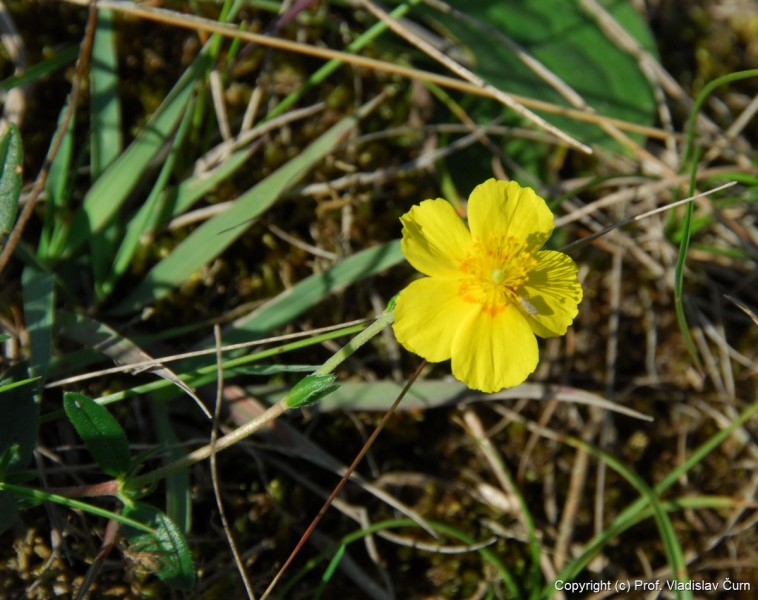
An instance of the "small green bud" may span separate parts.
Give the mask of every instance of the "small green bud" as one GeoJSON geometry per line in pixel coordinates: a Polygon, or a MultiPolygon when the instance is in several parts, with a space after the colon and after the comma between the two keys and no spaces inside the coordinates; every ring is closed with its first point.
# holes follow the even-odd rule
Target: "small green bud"
{"type": "Polygon", "coordinates": [[[394,312],[395,307],[397,298],[399,295],[399,293],[393,296],[389,301],[387,307],[386,312],[394,312]]]}
{"type": "Polygon", "coordinates": [[[320,375],[313,373],[300,380],[290,391],[285,400],[285,404],[288,409],[303,408],[314,404],[333,392],[340,386],[334,383],[336,377],[332,374],[320,375]]]}

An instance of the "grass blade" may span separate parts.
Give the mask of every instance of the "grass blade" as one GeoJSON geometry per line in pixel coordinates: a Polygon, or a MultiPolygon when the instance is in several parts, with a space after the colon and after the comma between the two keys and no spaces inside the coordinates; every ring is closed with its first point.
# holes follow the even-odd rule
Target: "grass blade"
{"type": "Polygon", "coordinates": [[[267,209],[288,189],[313,166],[333,149],[355,125],[357,121],[379,103],[373,101],[367,105],[355,116],[347,117],[323,134],[294,159],[284,165],[271,175],[239,197],[232,207],[203,224],[174,249],[171,254],[155,266],[128,296],[111,311],[119,316],[138,310],[146,304],[162,298],[188,278],[193,272],[218,255],[244,233],[245,229],[239,225],[250,221],[267,209]]]}
{"type": "Polygon", "coordinates": [[[235,322],[234,328],[224,334],[225,343],[238,343],[264,334],[291,321],[330,294],[402,262],[404,258],[400,251],[399,241],[395,240],[362,251],[346,259],[323,272],[312,275],[274,298],[248,315],[235,322]]]}
{"type": "Polygon", "coordinates": [[[52,242],[49,256],[62,259],[71,256],[80,246],[94,235],[100,233],[113,219],[129,195],[142,180],[147,166],[171,134],[185,110],[196,82],[206,70],[206,59],[201,55],[185,73],[138,136],[126,150],[95,182],[85,197],[82,205],[74,215],[70,224],[52,242]]]}
{"type": "Polygon", "coordinates": [[[117,57],[115,50],[113,26],[113,14],[111,10],[104,9],[99,11],[93,47],[92,66],[90,75],[91,89],[91,175],[93,182],[121,153],[123,143],[122,136],[121,111],[119,97],[117,93],[118,85],[117,57]]]}
{"type": "Polygon", "coordinates": [[[97,287],[99,300],[104,300],[112,291],[117,281],[128,268],[139,245],[140,238],[154,229],[160,219],[162,212],[161,202],[167,198],[163,192],[175,165],[176,158],[191,124],[192,118],[192,102],[189,107],[182,120],[172,145],[170,153],[163,165],[157,180],[145,202],[131,219],[126,227],[126,231],[110,267],[104,276],[101,285],[97,287]]]}

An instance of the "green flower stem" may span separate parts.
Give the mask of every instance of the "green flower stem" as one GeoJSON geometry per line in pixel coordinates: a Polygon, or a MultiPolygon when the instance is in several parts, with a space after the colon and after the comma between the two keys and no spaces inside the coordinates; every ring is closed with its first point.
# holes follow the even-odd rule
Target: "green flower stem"
{"type": "Polygon", "coordinates": [[[372,338],[394,322],[394,299],[393,297],[384,313],[371,324],[358,334],[314,372],[314,375],[326,375],[332,373],[334,369],[358,349],[372,338]]]}
{"type": "Polygon", "coordinates": [[[18,497],[24,498],[36,502],[53,502],[57,504],[84,511],[94,515],[117,521],[123,524],[148,533],[155,535],[155,531],[151,528],[139,522],[124,516],[78,500],[50,492],[4,482],[0,482],[0,491],[4,491],[12,494],[18,497]]]}
{"type": "Polygon", "coordinates": [[[351,340],[317,370],[296,384],[281,400],[257,417],[226,435],[217,439],[215,444],[207,444],[185,456],[160,468],[129,480],[127,485],[133,489],[152,484],[161,478],[189,467],[209,457],[212,453],[221,451],[244,439],[271,422],[292,408],[300,407],[313,403],[335,389],[333,370],[359,348],[393,322],[395,301],[393,297],[384,313],[351,340]],[[309,386],[306,382],[313,382],[309,386]]]}

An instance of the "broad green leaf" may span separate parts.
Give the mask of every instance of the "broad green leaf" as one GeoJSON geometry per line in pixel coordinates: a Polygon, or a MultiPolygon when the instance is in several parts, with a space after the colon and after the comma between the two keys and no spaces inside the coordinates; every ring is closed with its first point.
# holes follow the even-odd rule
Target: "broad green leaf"
{"type": "Polygon", "coordinates": [[[54,277],[50,274],[40,270],[32,264],[25,266],[22,277],[24,316],[29,335],[32,359],[31,371],[33,375],[45,378],[52,353],[53,326],[55,301],[55,286],[54,277]]]}
{"type": "Polygon", "coordinates": [[[73,392],[66,392],[64,396],[64,410],[92,456],[105,473],[114,477],[124,476],[128,472],[130,465],[130,451],[128,441],[123,430],[116,420],[107,410],[85,395],[73,392]]]}
{"type": "Polygon", "coordinates": [[[173,588],[185,591],[192,591],[195,586],[195,571],[188,544],[180,529],[161,511],[147,504],[139,503],[132,507],[126,507],[123,514],[154,529],[155,535],[133,529],[127,526],[123,530],[129,544],[129,550],[149,559],[149,564],[154,566],[155,573],[160,579],[173,588]]]}
{"type": "Polygon", "coordinates": [[[139,310],[147,304],[163,297],[189,278],[201,266],[215,258],[245,232],[245,226],[271,206],[284,192],[295,184],[312,167],[332,151],[335,147],[354,126],[358,119],[374,107],[376,103],[370,103],[359,110],[358,115],[345,118],[324,133],[297,156],[238,198],[230,208],[201,225],[176,247],[171,254],[156,265],[127,297],[113,309],[112,313],[120,315],[139,310]]]}
{"type": "Polygon", "coordinates": [[[18,202],[21,190],[23,165],[23,153],[21,137],[17,127],[10,123],[7,129],[0,139],[0,244],[2,244],[3,238],[12,230],[15,223],[18,209],[18,202]]]}
{"type": "Polygon", "coordinates": [[[92,52],[92,67],[90,71],[91,93],[91,177],[94,182],[100,175],[118,156],[122,150],[121,112],[118,91],[118,68],[113,28],[113,14],[110,9],[99,10],[92,52]]]}
{"type": "MultiPolygon", "coordinates": [[[[8,471],[17,471],[25,468],[29,462],[36,444],[39,418],[37,405],[34,399],[34,386],[28,385],[19,385],[14,387],[6,387],[0,396],[0,454],[10,450],[12,454],[8,465],[8,471]]],[[[28,375],[26,367],[20,363],[9,368],[0,379],[0,388],[24,381],[28,381],[28,375]]]]}
{"type": "MultiPolygon", "coordinates": [[[[474,70],[488,82],[505,91],[567,106],[571,106],[560,93],[533,72],[497,34],[504,34],[557,75],[599,113],[641,124],[650,124],[656,119],[656,107],[651,86],[634,57],[619,48],[603,31],[590,13],[582,9],[581,3],[562,0],[512,0],[497,2],[486,0],[453,0],[451,4],[486,26],[470,24],[461,19],[435,13],[435,17],[459,39],[474,64],[474,70]]],[[[644,21],[628,1],[602,0],[601,3],[614,19],[646,49],[656,55],[654,40],[644,21]]],[[[616,146],[597,126],[548,115],[543,115],[555,124],[585,142],[616,146]]]]}

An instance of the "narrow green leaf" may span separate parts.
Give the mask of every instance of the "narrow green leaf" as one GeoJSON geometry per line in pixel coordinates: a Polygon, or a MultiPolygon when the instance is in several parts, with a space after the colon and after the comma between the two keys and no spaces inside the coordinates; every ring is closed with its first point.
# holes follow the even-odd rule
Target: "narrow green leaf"
{"type": "MultiPolygon", "coordinates": [[[[62,216],[69,203],[71,195],[70,175],[76,171],[73,166],[74,156],[74,132],[76,121],[76,112],[74,111],[69,121],[57,152],[53,160],[45,185],[45,189],[47,196],[43,226],[37,251],[37,256],[43,261],[50,256],[50,242],[65,229],[66,223],[62,216]]],[[[68,99],[59,113],[57,127],[60,128],[63,124],[68,105],[68,99]]]]}
{"type": "MultiPolygon", "coordinates": [[[[200,57],[184,74],[134,141],[98,179],[90,189],[68,227],[51,244],[50,255],[58,258],[71,256],[75,250],[95,234],[100,232],[111,222],[129,195],[144,178],[147,166],[171,134],[187,106],[196,81],[205,71],[206,61],[200,57]]],[[[98,260],[110,260],[110,257],[98,257],[98,260]]]]}
{"type": "Polygon", "coordinates": [[[130,465],[130,453],[128,441],[122,428],[107,410],[85,395],[73,392],[66,392],[64,396],[64,410],[91,454],[103,471],[113,477],[122,477],[128,472],[130,465]]]}
{"type": "Polygon", "coordinates": [[[206,222],[195,230],[164,259],[156,265],[127,297],[112,310],[114,314],[126,314],[142,308],[147,304],[163,297],[186,280],[204,264],[212,260],[246,231],[245,224],[251,224],[253,219],[270,207],[284,192],[295,184],[310,168],[330,152],[356,124],[357,117],[347,117],[323,134],[300,154],[237,199],[229,209],[206,222]]]}
{"type": "Polygon", "coordinates": [[[233,174],[249,160],[254,146],[233,153],[220,165],[209,173],[191,177],[183,181],[175,188],[169,192],[171,201],[163,199],[162,203],[172,207],[169,217],[173,218],[184,213],[196,202],[233,174]]]}
{"type": "MultiPolygon", "coordinates": [[[[167,475],[165,479],[166,497],[166,512],[169,518],[185,533],[190,531],[192,520],[192,498],[190,488],[189,470],[184,469],[167,475]]],[[[171,403],[160,397],[161,392],[153,393],[152,414],[156,437],[167,445],[163,454],[163,465],[185,457],[187,453],[184,448],[182,442],[176,434],[171,421],[170,409],[171,403]]]]}
{"type": "Polygon", "coordinates": [[[130,527],[124,527],[124,533],[130,545],[130,549],[140,553],[150,555],[156,567],[155,574],[163,581],[173,588],[185,591],[192,591],[195,586],[195,571],[188,544],[182,532],[171,519],[158,509],[146,504],[138,503],[134,508],[126,507],[123,514],[156,530],[154,535],[135,530],[130,527]]]}
{"type": "MultiPolygon", "coordinates": [[[[279,357],[286,353],[319,344],[325,341],[357,333],[365,328],[361,325],[354,325],[304,339],[291,342],[228,360],[224,360],[224,368],[225,380],[229,373],[233,373],[236,368],[276,356],[279,357]]],[[[124,391],[117,392],[98,398],[97,402],[103,406],[121,401],[134,396],[147,394],[165,389],[174,384],[166,379],[136,386],[124,391]]],[[[190,368],[193,372],[185,375],[193,387],[200,387],[209,383],[216,381],[218,374],[218,366],[215,362],[210,365],[200,366],[203,364],[194,362],[190,368]]],[[[41,421],[46,423],[61,417],[60,411],[51,411],[42,416],[41,421]]]]}
{"type": "MultiPolygon", "coordinates": [[[[487,546],[481,545],[476,551],[494,570],[507,589],[505,597],[510,598],[521,598],[525,597],[523,590],[519,588],[515,578],[499,554],[487,546]]],[[[375,523],[344,536],[339,541],[339,546],[345,546],[357,542],[365,540],[367,536],[383,531],[408,528],[412,531],[419,529],[419,523],[411,519],[390,519],[375,523]]],[[[298,582],[307,572],[312,570],[331,556],[331,548],[307,562],[301,571],[283,580],[278,591],[280,597],[288,598],[293,595],[292,591],[298,582]]],[[[425,524],[438,533],[440,538],[447,537],[458,540],[467,545],[472,546],[479,545],[480,542],[466,533],[445,523],[425,519],[425,524]]],[[[347,577],[353,577],[352,572],[346,571],[347,577]]]]}
{"type": "Polygon", "coordinates": [[[17,126],[11,123],[0,139],[0,245],[3,239],[12,229],[15,223],[18,209],[18,202],[21,189],[23,165],[23,152],[21,138],[17,126]]]}
{"type": "Polygon", "coordinates": [[[0,81],[0,90],[7,91],[20,86],[36,83],[46,76],[60,69],[67,64],[75,61],[79,52],[79,46],[71,46],[58,50],[48,59],[35,65],[31,66],[22,72],[0,81]]]}
{"type": "MultiPolygon", "coordinates": [[[[36,444],[39,420],[38,407],[34,399],[34,386],[26,385],[21,385],[16,387],[7,387],[0,396],[0,455],[8,450],[13,451],[6,471],[10,472],[17,471],[25,468],[29,462],[36,444]]],[[[28,380],[27,368],[21,364],[16,364],[6,371],[0,380],[0,387],[23,381],[28,380]]]]}
{"type": "MultiPolygon", "coordinates": [[[[573,581],[595,556],[599,555],[610,540],[618,536],[640,521],[643,515],[651,516],[655,513],[649,502],[649,496],[641,495],[617,515],[611,523],[585,544],[583,549],[556,575],[555,580],[573,581]]],[[[745,409],[730,425],[718,431],[690,453],[688,457],[665,475],[653,488],[653,494],[658,498],[685,474],[698,465],[712,452],[739,428],[743,426],[758,414],[758,402],[754,402],[745,409]]],[[[543,597],[550,598],[555,594],[555,588],[551,587],[543,597]]]]}
{"type": "Polygon", "coordinates": [[[259,337],[283,325],[288,323],[329,295],[357,282],[388,269],[404,260],[398,239],[390,242],[369,248],[347,258],[323,272],[310,276],[234,323],[234,328],[224,334],[225,343],[236,343],[259,337]]]}
{"type": "Polygon", "coordinates": [[[91,95],[91,177],[94,182],[100,175],[118,156],[122,150],[121,112],[118,91],[117,59],[113,28],[113,12],[108,9],[99,9],[92,53],[92,67],[90,73],[91,95]]]}
{"type": "MultiPolygon", "coordinates": [[[[77,341],[87,348],[91,348],[98,351],[112,359],[116,364],[126,365],[152,361],[153,357],[146,352],[131,340],[105,324],[83,315],[60,310],[57,314],[61,333],[70,339],[77,341]]],[[[202,402],[192,389],[188,386],[169,368],[158,363],[154,363],[147,371],[170,382],[175,385],[188,395],[209,415],[202,402]]],[[[140,372],[138,367],[133,373],[140,372]]]]}
{"type": "Polygon", "coordinates": [[[163,204],[168,198],[164,191],[173,170],[178,153],[192,122],[192,101],[183,117],[167,158],[164,162],[157,180],[152,189],[147,199],[137,212],[128,222],[125,232],[112,263],[105,274],[104,281],[96,283],[98,290],[98,299],[101,301],[111,293],[116,283],[129,266],[143,236],[153,231],[160,219],[164,211],[163,204]]]}
{"type": "MultiPolygon", "coordinates": [[[[568,436],[565,441],[570,445],[584,450],[605,463],[628,481],[646,501],[650,508],[659,531],[672,575],[676,580],[683,582],[688,580],[687,564],[684,558],[684,554],[671,521],[663,507],[657,491],[647,485],[645,481],[622,462],[610,454],[582,440],[568,436]]],[[[679,592],[675,597],[679,598],[691,598],[691,594],[679,592]]]]}
{"type": "Polygon", "coordinates": [[[337,550],[329,563],[322,576],[320,585],[315,594],[316,598],[321,598],[327,585],[331,580],[334,575],[346,552],[347,548],[345,544],[340,544],[337,550]]]}

